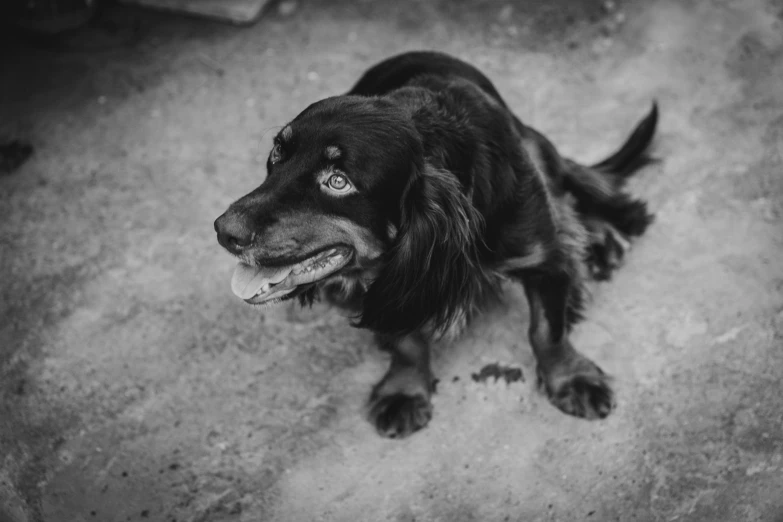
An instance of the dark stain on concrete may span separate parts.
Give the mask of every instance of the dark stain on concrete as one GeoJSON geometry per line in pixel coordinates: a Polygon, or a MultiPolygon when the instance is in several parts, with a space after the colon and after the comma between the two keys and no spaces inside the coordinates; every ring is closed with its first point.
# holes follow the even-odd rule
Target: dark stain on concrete
{"type": "Polygon", "coordinates": [[[486,383],[489,379],[493,379],[493,383],[499,380],[503,380],[508,384],[516,382],[524,382],[523,372],[521,368],[517,367],[506,366],[499,363],[492,363],[484,366],[476,373],[472,373],[471,377],[474,382],[482,383],[486,383]]]}
{"type": "Polygon", "coordinates": [[[783,46],[771,47],[765,42],[761,34],[752,31],[744,34],[737,40],[734,46],[726,56],[726,67],[730,74],[737,78],[751,83],[756,79],[767,74],[774,66],[778,65],[783,52],[783,46]]]}

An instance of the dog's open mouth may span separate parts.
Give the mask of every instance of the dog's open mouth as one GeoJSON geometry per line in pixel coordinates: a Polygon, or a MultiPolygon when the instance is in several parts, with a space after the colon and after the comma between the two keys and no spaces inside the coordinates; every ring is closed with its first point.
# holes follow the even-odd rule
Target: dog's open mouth
{"type": "Polygon", "coordinates": [[[304,260],[294,264],[283,266],[255,266],[240,262],[235,269],[231,283],[232,291],[239,297],[252,304],[258,304],[285,297],[292,293],[299,287],[317,282],[334,273],[343,267],[350,261],[352,252],[349,248],[340,246],[328,248],[304,260]]]}

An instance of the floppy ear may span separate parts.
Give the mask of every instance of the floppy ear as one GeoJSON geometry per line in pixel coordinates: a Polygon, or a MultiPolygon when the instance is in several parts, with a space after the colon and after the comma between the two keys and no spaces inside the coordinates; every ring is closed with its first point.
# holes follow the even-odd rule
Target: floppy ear
{"type": "Polygon", "coordinates": [[[483,270],[478,257],[478,246],[483,228],[483,220],[461,188],[458,179],[450,173],[427,165],[420,171],[415,173],[403,194],[399,232],[383,266],[364,298],[363,310],[358,326],[389,334],[405,334],[427,325],[437,332],[446,330],[453,321],[461,320],[489,292],[494,290],[497,283],[483,270]]]}

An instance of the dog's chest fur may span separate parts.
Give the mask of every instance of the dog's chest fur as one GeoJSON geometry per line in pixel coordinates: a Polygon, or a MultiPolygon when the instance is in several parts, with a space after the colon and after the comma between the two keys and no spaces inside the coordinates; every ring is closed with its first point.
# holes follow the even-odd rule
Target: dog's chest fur
{"type": "MultiPolygon", "coordinates": [[[[360,313],[362,309],[363,298],[373,280],[373,271],[368,271],[346,275],[338,275],[323,281],[317,287],[319,297],[331,305],[351,313],[360,313]]],[[[471,320],[481,309],[486,303],[471,303],[471,306],[462,307],[448,323],[437,325],[432,321],[425,324],[419,332],[431,340],[452,342],[460,338],[470,324],[471,320]]],[[[520,264],[527,265],[531,259],[537,259],[540,254],[536,252],[527,258],[519,259],[510,259],[504,264],[488,270],[498,282],[507,279],[509,270],[516,269],[520,264]]]]}

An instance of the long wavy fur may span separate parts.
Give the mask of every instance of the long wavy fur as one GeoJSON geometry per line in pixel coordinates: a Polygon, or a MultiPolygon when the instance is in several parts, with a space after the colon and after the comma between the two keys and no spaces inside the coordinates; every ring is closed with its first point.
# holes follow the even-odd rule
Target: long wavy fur
{"type": "Polygon", "coordinates": [[[364,299],[364,307],[358,326],[370,328],[378,332],[397,335],[411,332],[427,325],[435,332],[445,331],[455,322],[463,320],[465,315],[470,315],[475,306],[497,291],[497,282],[483,267],[478,254],[478,245],[483,233],[483,220],[462,190],[458,180],[452,173],[424,164],[412,178],[402,198],[401,223],[397,237],[378,276],[370,287],[364,299]]]}

